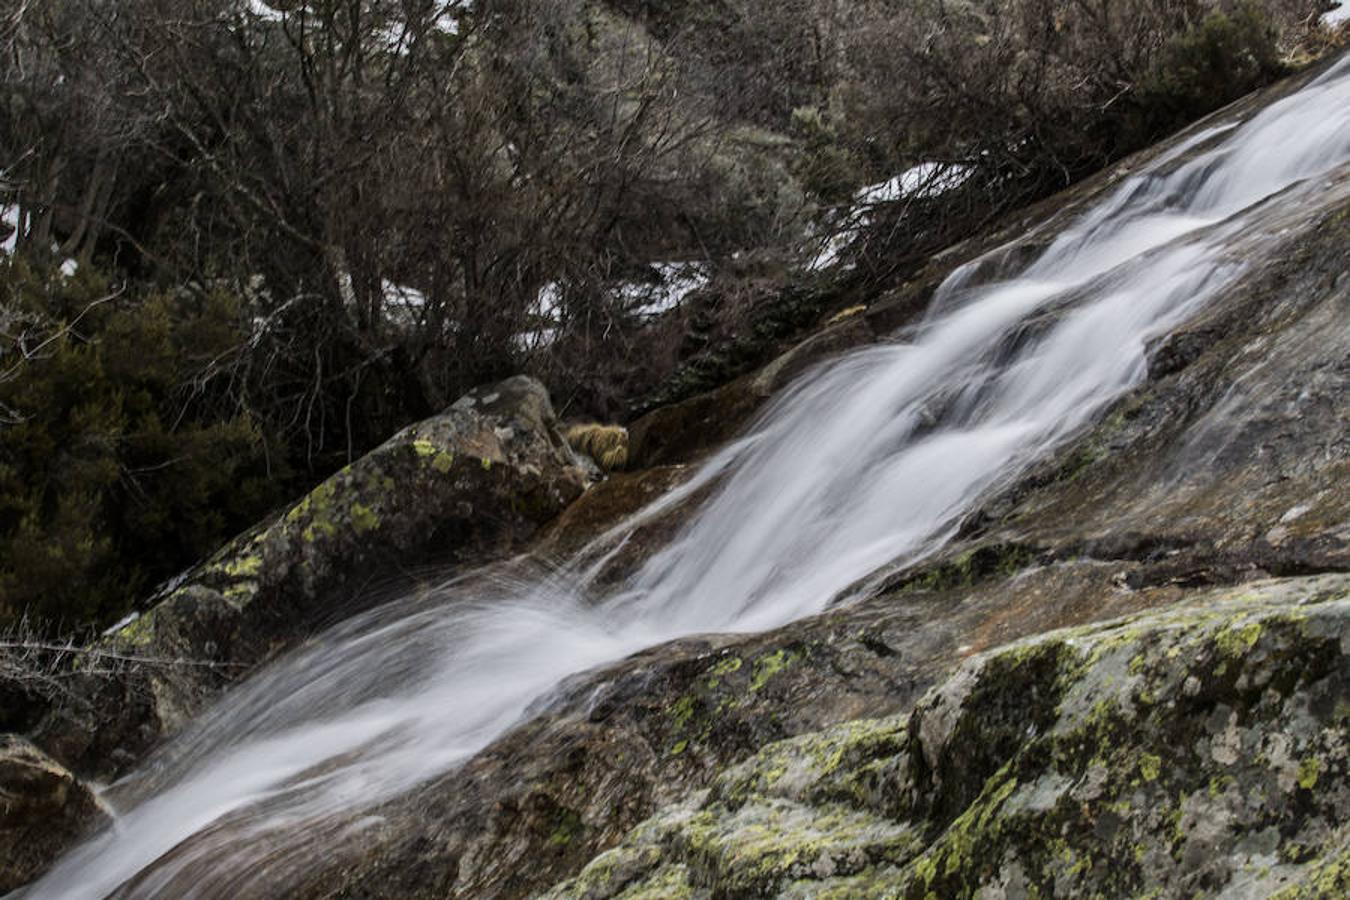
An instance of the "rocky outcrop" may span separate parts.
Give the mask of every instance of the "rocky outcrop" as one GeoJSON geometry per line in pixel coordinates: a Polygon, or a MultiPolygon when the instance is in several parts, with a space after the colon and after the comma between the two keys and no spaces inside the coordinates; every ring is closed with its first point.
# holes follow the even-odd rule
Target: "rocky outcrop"
{"type": "MultiPolygon", "coordinates": [[[[1245,255],[1247,270],[1208,311],[1156,345],[1147,380],[1050,459],[990,494],[937,557],[899,566],[864,600],[765,634],[690,637],[572,679],[533,717],[456,769],[373,811],[287,893],[307,897],[519,897],[554,888],[559,896],[996,896],[1303,891],[1332,895],[1345,878],[1347,577],[1350,568],[1345,311],[1350,305],[1344,248],[1350,244],[1350,175],[1328,177],[1316,201],[1267,227],[1262,246],[1245,255]]],[[[71,720],[47,722],[46,739],[73,758],[121,765],[243,669],[361,602],[356,578],[433,553],[478,560],[510,547],[580,489],[535,387],[482,392],[392,441],[265,527],[238,540],[111,643],[143,655],[221,661],[216,668],[155,668],[131,689],[100,701],[120,713],[88,739],[71,720]]],[[[941,275],[975,251],[965,247],[936,260],[930,276],[838,322],[767,370],[633,424],[632,453],[659,468],[615,476],[571,506],[533,549],[562,556],[685,477],[684,462],[717,445],[801,366],[908,322],[941,275]]],[[[611,564],[631,568],[678,523],[679,509],[637,534],[611,564]]],[[[1057,227],[1054,216],[1028,238],[985,260],[989,278],[1033,252],[1057,227]]],[[[1122,167],[1054,201],[1066,218],[1125,173],[1122,167]]]]}
{"type": "Polygon", "coordinates": [[[584,477],[558,433],[548,394],[538,382],[521,376],[468,394],[438,416],[409,427],[366,456],[329,478],[283,514],[233,541],[170,590],[147,611],[106,639],[103,648],[134,659],[121,678],[91,678],[83,688],[84,701],[63,706],[36,730],[36,739],[52,754],[78,770],[103,774],[119,771],[189,719],[218,690],[321,625],[348,616],[370,602],[364,589],[423,563],[477,562],[503,555],[533,535],[582,491],[584,477]]]}
{"type": "Polygon", "coordinates": [[[648,820],[550,895],[555,898],[796,896],[899,897],[1158,896],[1312,894],[1332,897],[1350,888],[1344,811],[1350,807],[1348,724],[1350,720],[1350,576],[1267,581],[1205,594],[1175,610],[1047,635],[973,658],[921,700],[909,715],[860,721],[772,745],[715,778],[710,789],[648,820]]]}
{"type": "MultiPolygon", "coordinates": [[[[1350,457],[1344,336],[1350,289],[1343,260],[1350,241],[1350,179],[1331,175],[1316,201],[1267,226],[1261,248],[1244,248],[1246,271],[1207,312],[1158,342],[1148,379],[1047,461],[991,494],[937,557],[898,568],[870,598],[765,635],[702,637],[656,648],[603,671],[577,677],[547,711],[486,748],[470,764],[379,810],[382,821],[347,864],[311,876],[302,893],[309,896],[526,897],[564,880],[659,808],[678,805],[776,740],[904,712],[969,657],[1049,631],[1188,604],[1241,617],[1241,606],[1226,607],[1227,587],[1265,579],[1350,571],[1350,497],[1343,489],[1350,457]]],[[[677,462],[695,457],[759,403],[748,379],[632,426],[634,452],[644,461],[677,462]]],[[[609,481],[569,510],[565,519],[592,534],[686,470],[674,465],[609,481]]],[[[985,262],[994,270],[1023,260],[1065,220],[1128,172],[1123,166],[1057,200],[1051,220],[985,262]]],[[[901,325],[928,288],[918,283],[871,307],[853,328],[901,325]]],[[[675,891],[677,870],[692,864],[676,854],[661,857],[670,864],[633,877],[633,896],[675,891]]],[[[912,827],[945,828],[971,806],[999,766],[972,776],[974,794],[938,813],[913,813],[912,827]]],[[[913,860],[934,845],[931,834],[900,837],[891,829],[884,840],[913,844],[913,860]]],[[[750,886],[723,894],[750,897],[767,890],[750,886]]],[[[969,256],[965,249],[944,259],[949,269],[969,256]]],[[[1141,754],[1162,732],[1139,735],[1141,754]]],[[[1315,845],[1334,856],[1335,835],[1315,845]]],[[[954,881],[935,895],[962,895],[954,881]]],[[[628,842],[638,858],[654,851],[628,842]]]]}
{"type": "Polygon", "coordinates": [[[7,892],[21,886],[46,869],[70,844],[108,821],[108,817],[87,785],[27,741],[12,735],[0,735],[0,892],[7,892]]]}

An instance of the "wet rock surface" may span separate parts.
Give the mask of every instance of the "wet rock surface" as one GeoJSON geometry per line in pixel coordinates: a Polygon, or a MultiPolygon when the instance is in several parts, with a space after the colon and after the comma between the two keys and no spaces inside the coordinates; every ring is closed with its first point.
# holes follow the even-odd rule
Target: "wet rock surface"
{"type": "MultiPolygon", "coordinates": [[[[1345,712],[1336,712],[1332,687],[1345,693],[1342,648],[1333,682],[1300,681],[1305,649],[1328,665],[1329,646],[1345,641],[1344,582],[1350,495],[1346,492],[1350,194],[1345,175],[1329,177],[1319,200],[1284,220],[1270,219],[1267,235],[1278,235],[1242,261],[1246,273],[1200,316],[1158,341],[1148,377],[1060,452],[993,492],[937,557],[896,567],[866,599],[761,636],[706,636],[656,648],[603,671],[575,677],[546,712],[483,751],[466,767],[379,811],[384,822],[341,870],[315,874],[306,896],[532,896],[573,876],[582,862],[596,860],[563,896],[1027,896],[1040,893],[1214,894],[1227,885],[1247,896],[1313,889],[1340,871],[1347,797],[1324,784],[1322,794],[1280,793],[1276,811],[1265,821],[1249,807],[1268,789],[1257,769],[1196,755],[1173,789],[1164,777],[1144,779],[1136,768],[1147,754],[1170,761],[1175,739],[1190,723],[1175,716],[1175,708],[1149,707],[1156,720],[1120,741],[1137,759],[1059,769],[1050,752],[1068,752],[1062,744],[981,733],[972,725],[970,748],[990,743],[991,759],[970,759],[965,743],[942,743],[928,763],[948,787],[908,786],[917,800],[902,810],[845,792],[832,793],[829,806],[774,794],[729,805],[717,786],[769,743],[838,726],[876,738],[896,759],[910,740],[907,724],[863,721],[905,714],[954,672],[994,673],[1017,658],[996,653],[962,670],[962,661],[1013,641],[1116,617],[1159,615],[1143,620],[1165,646],[1180,646],[1186,664],[1250,613],[1239,600],[1251,590],[1270,601],[1269,623],[1280,644],[1251,665],[1289,659],[1280,676],[1293,686],[1255,712],[1264,696],[1234,682],[1197,700],[1177,687],[1177,659],[1160,662],[1156,692],[1173,692],[1168,702],[1241,713],[1242,742],[1274,741],[1302,708],[1317,706],[1307,753],[1333,753],[1345,712]],[[1213,779],[1222,796],[1225,776],[1255,785],[1233,808],[1200,807],[1213,779]],[[1279,630],[1290,611],[1318,597],[1320,638],[1296,629],[1279,630]],[[1063,792],[1103,779],[1089,812],[1072,812],[1063,792]],[[627,832],[663,806],[668,810],[630,836],[627,832]],[[1028,823],[1024,845],[1012,840],[1023,815],[1028,823]],[[1016,790],[1033,791],[1004,813],[1016,790]],[[1175,630],[1192,643],[1166,645],[1175,630]],[[1289,579],[1246,588],[1273,575],[1289,579]]],[[[1077,650],[1035,655],[1009,670],[1020,691],[1003,695],[1003,718],[1039,733],[1088,721],[1077,713],[1061,718],[1059,697],[1107,672],[1077,650]]],[[[667,412],[669,434],[723,428],[750,380],[667,412]]],[[[648,460],[687,460],[701,452],[698,442],[655,444],[639,423],[632,427],[635,451],[648,460]]],[[[1237,671],[1205,656],[1195,676],[1202,689],[1237,671]]],[[[1123,167],[1074,193],[1090,199],[1124,175],[1123,167]]],[[[1137,705],[1112,716],[1116,726],[1145,720],[1137,705]]],[[[922,284],[892,299],[898,308],[922,295],[922,284]]],[[[1114,738],[1084,736],[1085,745],[1106,751],[1114,738]]],[[[593,506],[590,528],[605,521],[603,506],[593,506]]],[[[1103,686],[1101,700],[1119,706],[1124,701],[1103,686]]],[[[837,739],[813,734],[799,748],[837,739]]],[[[1058,636],[1042,646],[1074,645],[1058,636]]],[[[1066,200],[1054,220],[1072,215],[1066,200]]]]}
{"type": "Polygon", "coordinates": [[[1346,734],[1350,685],[1350,576],[1327,576],[1262,582],[1206,593],[1165,612],[1043,636],[970,659],[905,715],[850,723],[772,745],[715,777],[708,789],[664,810],[547,896],[559,898],[795,896],[880,897],[1273,895],[1281,891],[1332,896],[1350,886],[1344,813],[1350,801],[1346,734]]]}
{"type": "Polygon", "coordinates": [[[0,735],[0,891],[9,891],[21,886],[43,871],[72,843],[108,821],[107,815],[88,786],[29,742],[13,735],[0,735]]]}
{"type": "MultiPolygon", "coordinates": [[[[1154,344],[1147,379],[1049,459],[992,492],[935,558],[898,563],[859,600],[767,634],[691,637],[572,678],[533,717],[448,774],[369,813],[362,830],[291,891],[305,897],[783,896],[1271,895],[1339,896],[1346,881],[1347,576],[1350,567],[1347,429],[1350,189],[1344,173],[1294,218],[1268,221],[1267,242],[1241,259],[1247,271],[1204,313],[1154,344]]],[[[499,402],[548,423],[535,391],[516,402],[485,394],[429,430],[409,430],[372,455],[374,473],[396,464],[408,491],[384,506],[359,500],[358,464],[269,526],[241,539],[115,640],[131,647],[148,624],[147,648],[177,658],[230,636],[222,661],[264,659],[297,633],[285,611],[342,616],[352,586],[324,560],[359,558],[362,574],[435,545],[481,559],[523,538],[581,489],[551,428],[527,428],[529,452],[513,454],[494,419],[499,402]],[[317,546],[313,565],[275,577],[269,547],[317,546]],[[507,511],[484,531],[441,523],[472,521],[461,506],[507,511]],[[281,587],[299,584],[298,606],[277,605],[281,587]]],[[[925,278],[897,290],[765,370],[632,424],[632,452],[647,470],[617,475],[587,492],[534,547],[542,557],[564,557],[688,476],[686,463],[730,437],[788,377],[815,361],[913,322],[940,275],[1007,234],[941,256],[925,278]]],[[[126,759],[191,712],[230,671],[158,676],[117,703],[142,703],[137,735],[107,729],[83,744],[58,726],[47,733],[74,758],[126,759]]],[[[1024,259],[1146,154],[1008,225],[1020,233],[1038,215],[1048,221],[986,262],[988,278],[1024,259]]],[[[629,571],[679,520],[654,521],[615,568],[629,571]]]]}
{"type": "Polygon", "coordinates": [[[339,472],[277,518],[236,539],[166,593],[149,610],[105,639],[103,647],[146,662],[128,668],[123,677],[90,679],[82,699],[53,713],[35,730],[35,741],[77,770],[105,775],[123,770],[166,735],[177,730],[224,686],[324,625],[341,619],[388,594],[371,588],[393,581],[406,583],[418,564],[474,563],[502,556],[520,545],[582,492],[584,476],[559,435],[547,391],[532,379],[518,377],[468,394],[440,415],[405,429],[368,455],[339,472]]]}

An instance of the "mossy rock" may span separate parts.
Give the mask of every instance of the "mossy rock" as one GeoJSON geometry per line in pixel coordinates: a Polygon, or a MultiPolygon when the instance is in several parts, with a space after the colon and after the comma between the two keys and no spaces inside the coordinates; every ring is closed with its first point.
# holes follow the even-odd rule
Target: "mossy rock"
{"type": "Polygon", "coordinates": [[[109,649],[156,663],[130,667],[124,679],[90,679],[91,702],[57,711],[37,731],[38,739],[55,755],[82,769],[107,774],[123,768],[156,741],[180,727],[221,688],[301,638],[313,625],[355,612],[375,598],[362,591],[371,580],[420,564],[477,563],[510,553],[582,492],[585,479],[559,434],[547,393],[537,381],[520,376],[467,394],[440,415],[406,428],[364,457],[333,475],[280,515],[232,541],[157,600],[152,607],[103,641],[109,649]]]}
{"type": "Polygon", "coordinates": [[[911,715],[853,723],[776,743],[715,779],[710,789],[658,813],[547,896],[558,898],[639,896],[674,878],[690,896],[910,897],[1039,896],[1214,896],[1230,891],[1247,896],[1334,896],[1345,879],[1345,814],[1350,808],[1348,725],[1350,716],[1350,576],[1336,575],[1263,582],[1204,594],[1174,610],[1054,633],[974,657],[922,700],[911,715]]]}

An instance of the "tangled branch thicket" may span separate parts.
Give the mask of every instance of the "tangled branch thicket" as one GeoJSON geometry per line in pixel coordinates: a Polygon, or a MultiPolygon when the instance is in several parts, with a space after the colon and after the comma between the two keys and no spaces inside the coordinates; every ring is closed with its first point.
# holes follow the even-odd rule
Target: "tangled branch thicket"
{"type": "MultiPolygon", "coordinates": [[[[616,419],[671,375],[728,342],[790,332],[836,300],[843,305],[1012,208],[1048,193],[1282,72],[1311,33],[1324,0],[795,0],[780,3],[611,0],[53,0],[12,4],[0,21],[0,237],[14,243],[0,269],[0,475],[0,621],[25,614],[62,626],[116,620],[134,599],[285,498],[476,384],[524,370],[544,377],[567,412],[616,419]],[[694,304],[658,318],[635,314],[630,286],[651,278],[653,263],[690,260],[713,278],[694,304]],[[953,188],[914,193],[857,213],[857,189],[921,164],[955,178],[953,188]],[[852,240],[835,273],[803,274],[803,246],[830,240],[834,229],[852,240]],[[21,360],[32,335],[50,336],[37,358],[21,360]],[[116,284],[117,297],[80,316],[116,284]]],[[[748,344],[735,365],[750,365],[762,350],[748,344]]]]}
{"type": "Polygon", "coordinates": [[[88,704],[90,694],[80,686],[96,681],[116,680],[129,691],[144,691],[149,682],[140,676],[156,670],[191,668],[227,669],[236,667],[219,662],[137,654],[68,637],[58,642],[46,637],[43,631],[23,617],[0,632],[0,731],[23,732],[34,724],[37,717],[67,707],[80,708],[88,704]]]}

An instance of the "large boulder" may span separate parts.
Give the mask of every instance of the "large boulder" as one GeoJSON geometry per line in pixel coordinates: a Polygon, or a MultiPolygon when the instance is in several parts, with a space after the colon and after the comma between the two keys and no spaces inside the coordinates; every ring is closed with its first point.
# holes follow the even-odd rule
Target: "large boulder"
{"type": "Polygon", "coordinates": [[[179,582],[144,613],[109,636],[98,650],[132,659],[118,678],[91,677],[73,702],[49,716],[35,733],[36,741],[78,771],[107,775],[121,771],[166,735],[178,729],[223,687],[320,626],[349,615],[388,593],[366,591],[368,584],[388,582],[423,564],[479,563],[511,552],[583,491],[585,477],[558,433],[547,391],[533,379],[518,377],[467,394],[442,414],[404,429],[369,454],[341,470],[276,518],[235,539],[179,582]]]}
{"type": "Polygon", "coordinates": [[[1041,637],[974,658],[921,700],[911,714],[859,722],[773,744],[633,830],[626,839],[548,895],[554,898],[787,896],[810,897],[1249,896],[1343,896],[1350,887],[1350,838],[1343,816],[1350,807],[1350,745],[1345,741],[1350,687],[1350,578],[1339,575],[1268,582],[1204,594],[1179,609],[1041,637]]]}
{"type": "Polygon", "coordinates": [[[107,823],[108,816],[89,787],[26,740],[12,735],[0,735],[0,893],[14,890],[40,873],[71,844],[90,831],[107,823]]]}

